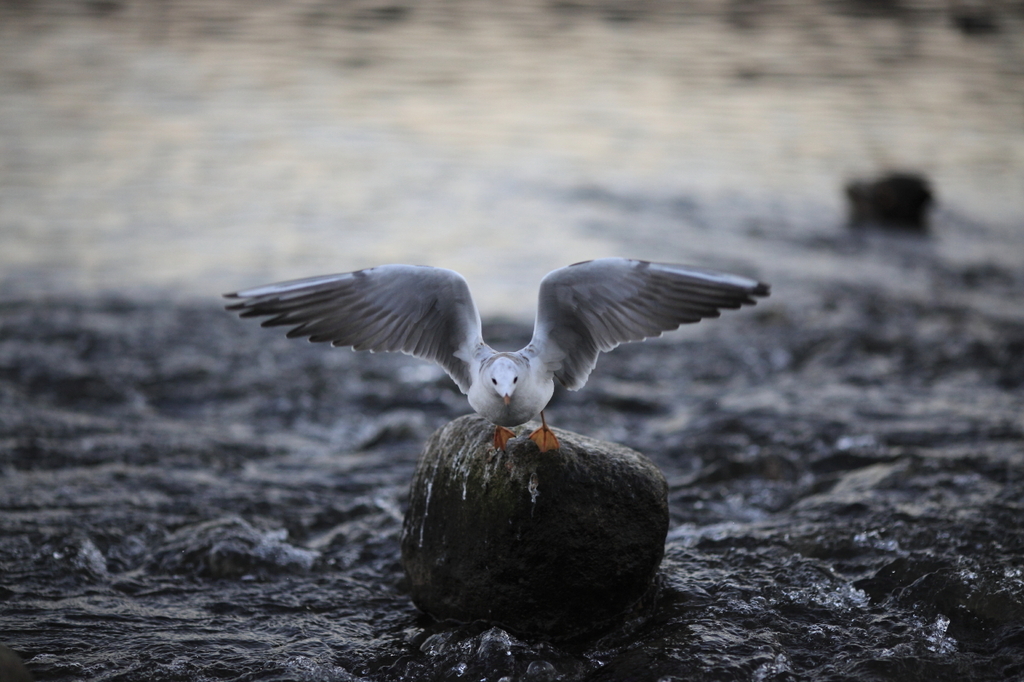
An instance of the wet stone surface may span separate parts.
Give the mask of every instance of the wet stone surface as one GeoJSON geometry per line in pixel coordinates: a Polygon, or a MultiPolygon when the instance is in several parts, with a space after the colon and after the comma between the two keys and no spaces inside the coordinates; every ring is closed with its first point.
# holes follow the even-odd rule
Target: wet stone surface
{"type": "Polygon", "coordinates": [[[527,436],[540,422],[522,427],[503,453],[492,448],[493,425],[474,414],[449,423],[429,439],[414,476],[402,539],[402,561],[410,580],[411,595],[417,606],[439,619],[491,621],[514,632],[556,639],[577,638],[629,619],[654,599],[653,578],[662,558],[668,525],[667,484],[659,469],[643,455],[619,445],[556,429],[560,449],[542,453],[527,436]]]}
{"type": "MultiPolygon", "coordinates": [[[[402,527],[416,464],[430,433],[467,411],[465,399],[442,373],[403,356],[358,354],[294,341],[240,322],[213,304],[192,306],[112,300],[5,301],[0,313],[0,640],[23,658],[37,680],[537,680],[784,679],[1004,680],[1024,674],[1024,538],[1024,444],[1021,357],[1024,327],[979,305],[957,305],[964,277],[936,267],[934,303],[866,287],[824,288],[798,308],[779,303],[717,320],[687,337],[624,347],[604,356],[584,391],[557,394],[546,415],[555,426],[628,446],[650,457],[667,478],[669,526],[653,607],[611,631],[567,643],[524,635],[484,622],[435,622],[416,609],[401,560],[402,527]]],[[[485,330],[512,346],[529,332],[504,323],[485,330]]],[[[1006,272],[997,294],[1019,299],[1020,273],[1006,272]]]]}

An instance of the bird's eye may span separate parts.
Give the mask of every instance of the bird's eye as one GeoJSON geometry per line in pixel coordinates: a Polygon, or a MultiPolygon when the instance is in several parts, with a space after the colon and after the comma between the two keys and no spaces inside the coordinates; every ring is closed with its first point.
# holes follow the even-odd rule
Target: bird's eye
{"type": "Polygon", "coordinates": [[[495,386],[497,383],[497,382],[495,378],[492,378],[492,382],[495,386]]]}
{"type": "Polygon", "coordinates": [[[518,377],[514,377],[513,382],[514,384],[517,383],[518,379],[518,377]]]}

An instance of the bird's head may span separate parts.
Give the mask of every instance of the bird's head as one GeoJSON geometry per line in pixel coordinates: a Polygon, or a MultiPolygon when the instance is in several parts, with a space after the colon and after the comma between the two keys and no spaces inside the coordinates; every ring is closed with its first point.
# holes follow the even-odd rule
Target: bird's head
{"type": "Polygon", "coordinates": [[[488,369],[487,377],[492,387],[504,401],[508,405],[515,390],[518,380],[519,368],[514,361],[506,357],[497,357],[488,369]]]}

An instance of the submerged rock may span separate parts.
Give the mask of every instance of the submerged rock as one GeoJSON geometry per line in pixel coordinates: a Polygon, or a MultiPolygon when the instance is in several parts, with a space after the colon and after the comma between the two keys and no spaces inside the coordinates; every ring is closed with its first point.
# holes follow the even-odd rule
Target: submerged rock
{"type": "Polygon", "coordinates": [[[261,531],[238,517],[225,517],[183,527],[170,536],[164,546],[156,551],[151,563],[155,569],[173,573],[193,573],[213,578],[239,578],[245,576],[255,577],[284,573],[297,573],[310,570],[319,556],[318,552],[295,547],[285,542],[288,533],[285,529],[261,531]]]}
{"type": "Polygon", "coordinates": [[[16,653],[3,644],[0,644],[0,679],[4,682],[32,682],[33,678],[16,653]]]}
{"type": "Polygon", "coordinates": [[[402,562],[410,581],[413,601],[421,609],[439,619],[492,621],[517,632],[556,637],[571,637],[606,626],[624,616],[649,593],[662,558],[668,526],[667,483],[658,468],[643,455],[622,446],[556,430],[561,449],[543,454],[526,436],[537,424],[524,425],[503,454],[492,447],[493,425],[475,414],[452,421],[430,437],[416,470],[403,531],[402,562]]]}

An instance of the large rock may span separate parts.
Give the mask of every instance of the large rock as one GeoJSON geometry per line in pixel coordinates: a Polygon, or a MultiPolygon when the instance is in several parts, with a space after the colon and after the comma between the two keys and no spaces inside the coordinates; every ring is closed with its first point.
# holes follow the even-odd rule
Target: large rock
{"type": "Polygon", "coordinates": [[[526,436],[537,424],[524,425],[503,454],[492,447],[493,425],[473,414],[447,424],[429,439],[414,478],[402,537],[402,561],[410,580],[412,597],[418,607],[439,619],[488,620],[520,633],[557,637],[575,636],[609,625],[633,609],[649,591],[663,555],[668,524],[667,483],[658,468],[643,455],[622,446],[555,429],[562,447],[543,454],[526,436]]]}

